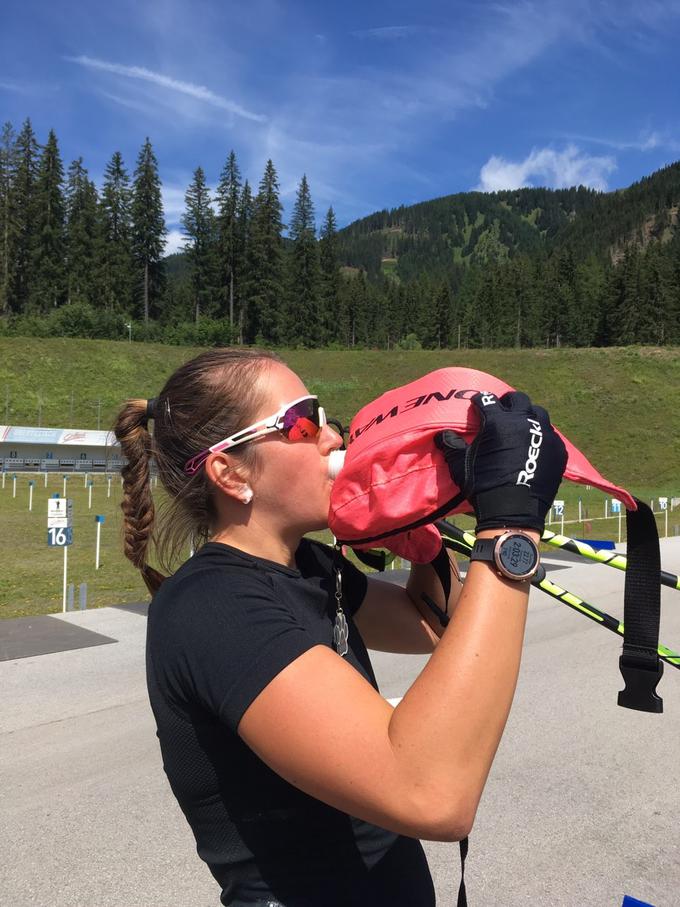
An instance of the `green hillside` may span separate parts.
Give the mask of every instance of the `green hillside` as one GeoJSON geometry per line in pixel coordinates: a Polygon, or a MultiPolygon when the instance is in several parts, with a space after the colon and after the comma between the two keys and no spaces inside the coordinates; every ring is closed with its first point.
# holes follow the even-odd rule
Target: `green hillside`
{"type": "MultiPolygon", "coordinates": [[[[656,487],[660,481],[680,484],[680,414],[673,404],[680,383],[680,348],[630,348],[596,349],[407,351],[345,350],[282,350],[285,359],[323,400],[328,413],[347,423],[357,409],[388,388],[404,383],[442,366],[459,365],[488,371],[521,388],[548,407],[556,423],[612,478],[633,486],[656,487]]],[[[97,428],[97,401],[101,401],[101,428],[111,427],[118,405],[129,396],[154,396],[171,370],[198,351],[194,349],[122,342],[66,339],[0,338],[0,421],[12,424],[36,425],[42,399],[41,421],[44,426],[97,428]]]]}

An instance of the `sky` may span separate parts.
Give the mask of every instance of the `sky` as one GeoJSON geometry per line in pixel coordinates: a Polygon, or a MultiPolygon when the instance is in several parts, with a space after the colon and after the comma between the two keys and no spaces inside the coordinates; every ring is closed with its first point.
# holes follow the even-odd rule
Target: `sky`
{"type": "Polygon", "coordinates": [[[242,173],[256,190],[269,157],[279,176],[285,220],[290,215],[298,182],[307,174],[319,224],[331,204],[341,226],[375,211],[469,190],[491,191],[528,186],[564,187],[581,184],[603,191],[624,187],[680,157],[680,0],[531,0],[507,2],[436,0],[325,3],[299,0],[118,0],[114,3],[35,0],[4,0],[0,12],[0,120],[18,127],[29,116],[41,143],[54,128],[65,165],[79,156],[98,186],[113,151],[120,150],[130,173],[145,137],[150,137],[159,163],[168,233],[167,253],[180,249],[184,194],[198,165],[214,188],[230,149],[235,150],[242,173]]]}

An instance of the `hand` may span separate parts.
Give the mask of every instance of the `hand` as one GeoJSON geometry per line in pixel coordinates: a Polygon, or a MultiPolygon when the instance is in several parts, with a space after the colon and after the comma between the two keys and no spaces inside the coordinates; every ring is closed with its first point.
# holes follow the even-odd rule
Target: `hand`
{"type": "Polygon", "coordinates": [[[541,406],[534,406],[526,394],[514,391],[503,395],[500,399],[490,393],[477,393],[471,401],[479,411],[481,422],[480,431],[469,446],[462,437],[452,430],[444,431],[435,436],[435,443],[443,452],[453,480],[473,506],[477,519],[477,531],[509,527],[535,529],[542,534],[545,524],[545,518],[558,490],[567,461],[567,453],[563,442],[551,425],[548,413],[541,406]]]}

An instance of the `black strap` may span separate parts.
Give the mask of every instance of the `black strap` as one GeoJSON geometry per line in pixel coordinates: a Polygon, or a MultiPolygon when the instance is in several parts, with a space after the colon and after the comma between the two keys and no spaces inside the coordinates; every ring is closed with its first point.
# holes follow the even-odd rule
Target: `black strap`
{"type": "Polygon", "coordinates": [[[444,600],[447,608],[451,590],[451,564],[445,547],[443,544],[435,558],[431,561],[431,565],[437,574],[442,586],[444,594],[444,600]]]}
{"type": "Polygon", "coordinates": [[[627,512],[627,565],[624,598],[624,642],[619,664],[626,688],[618,694],[618,704],[623,707],[660,714],[663,710],[663,700],[656,694],[656,687],[663,673],[663,665],[658,656],[660,613],[660,552],[657,526],[653,513],[647,505],[635,498],[638,510],[627,512]]]}
{"type": "Polygon", "coordinates": [[[443,589],[445,606],[444,611],[438,606],[430,596],[425,593],[420,594],[422,599],[436,616],[441,626],[446,627],[450,621],[450,617],[448,614],[448,605],[451,589],[451,563],[448,556],[446,547],[443,543],[440,550],[430,564],[434,569],[439,579],[443,589]]]}
{"type": "Polygon", "coordinates": [[[459,842],[460,847],[461,869],[461,879],[458,894],[457,907],[467,907],[467,901],[465,883],[464,879],[465,863],[468,851],[468,838],[467,836],[459,842]]]}
{"type": "Polygon", "coordinates": [[[363,550],[353,549],[354,553],[358,560],[367,566],[379,572],[384,572],[388,563],[387,559],[387,555],[385,551],[375,550],[363,550]]]}
{"type": "Polygon", "coordinates": [[[437,618],[441,626],[446,627],[450,621],[450,617],[447,612],[441,609],[427,593],[422,593],[421,598],[427,605],[437,618]]]}

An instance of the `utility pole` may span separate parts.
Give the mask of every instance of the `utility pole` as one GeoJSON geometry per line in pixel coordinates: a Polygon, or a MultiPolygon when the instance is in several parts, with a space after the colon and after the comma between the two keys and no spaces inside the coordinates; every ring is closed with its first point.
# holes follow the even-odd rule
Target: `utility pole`
{"type": "Polygon", "coordinates": [[[132,336],[132,322],[128,322],[130,323],[125,323],[125,327],[128,329],[129,337],[129,341],[131,344],[132,336]]]}

